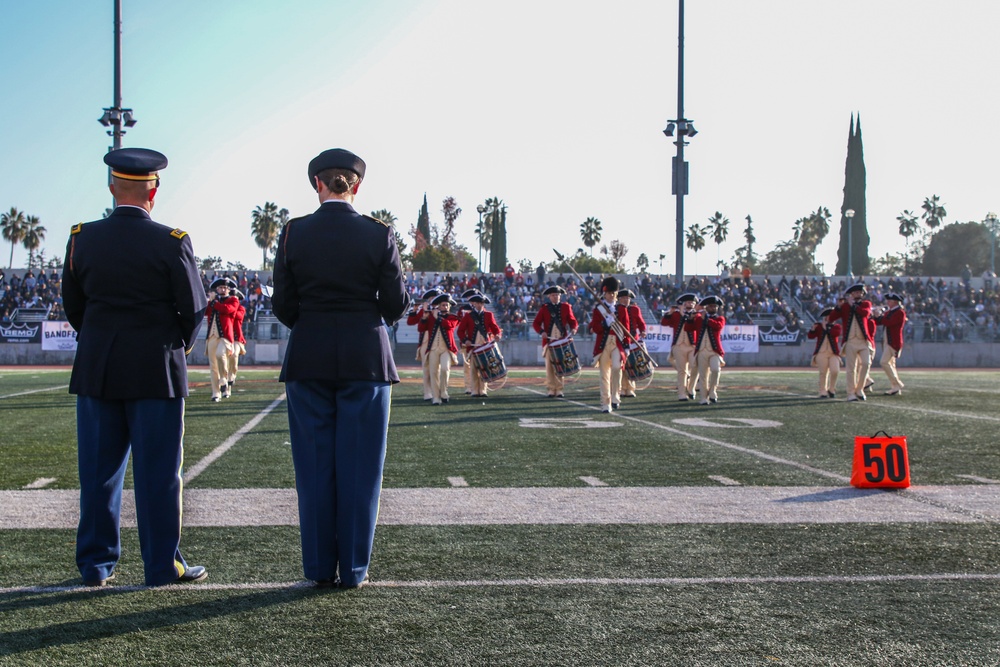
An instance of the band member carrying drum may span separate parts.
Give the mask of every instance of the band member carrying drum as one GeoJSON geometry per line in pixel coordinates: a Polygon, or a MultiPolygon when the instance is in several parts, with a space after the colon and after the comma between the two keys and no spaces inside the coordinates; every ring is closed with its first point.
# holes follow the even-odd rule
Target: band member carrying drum
{"type": "MultiPolygon", "coordinates": [[[[618,306],[623,306],[627,309],[631,338],[629,342],[629,351],[630,355],[640,349],[647,327],[639,307],[634,304],[635,294],[627,288],[618,291],[618,306]]],[[[627,372],[622,379],[622,397],[636,397],[636,383],[627,372]]]]}
{"type": "Polygon", "coordinates": [[[666,311],[661,320],[661,326],[672,326],[673,334],[669,359],[677,372],[678,401],[693,400],[697,369],[694,354],[699,332],[686,327],[687,323],[694,319],[697,296],[692,293],[684,293],[677,298],[675,304],[666,311]]]}
{"type": "Polygon", "coordinates": [[[721,335],[727,320],[718,312],[723,303],[722,299],[714,295],[703,298],[699,305],[703,310],[699,311],[692,322],[685,326],[698,331],[698,335],[695,352],[695,357],[700,378],[700,404],[718,403],[717,389],[722,368],[725,364],[723,358],[725,354],[721,340],[721,335]]]}
{"type": "Polygon", "coordinates": [[[621,284],[616,277],[610,276],[601,281],[602,297],[593,311],[590,329],[595,335],[594,359],[600,371],[601,385],[601,405],[603,413],[609,413],[619,408],[622,368],[626,355],[629,324],[627,308],[617,305],[617,294],[621,284]]]}
{"type": "Polygon", "coordinates": [[[424,354],[427,358],[431,383],[432,405],[440,405],[449,401],[448,385],[450,378],[451,363],[457,363],[457,348],[454,337],[454,333],[460,321],[457,316],[449,312],[451,306],[457,304],[449,294],[440,294],[431,301],[432,310],[424,310],[418,323],[418,332],[427,333],[424,346],[424,354]]]}
{"type": "MultiPolygon", "coordinates": [[[[474,383],[473,379],[475,372],[472,361],[471,348],[462,347],[462,352],[464,393],[471,396],[474,392],[474,383]]],[[[479,290],[474,288],[468,288],[459,296],[463,302],[459,307],[458,315],[460,319],[460,325],[466,314],[472,311],[472,307],[467,300],[472,296],[479,293],[479,290]]]]}
{"type": "MultiPolygon", "coordinates": [[[[422,372],[423,400],[428,401],[432,400],[430,372],[426,350],[424,331],[420,331],[418,326],[418,340],[416,357],[421,363],[422,372]]],[[[422,293],[420,307],[414,306],[407,315],[407,325],[418,325],[427,309],[430,307],[430,302],[442,293],[438,288],[432,288],[422,293]]]]}
{"type": "Polygon", "coordinates": [[[579,326],[569,303],[561,302],[561,296],[567,292],[561,286],[555,285],[545,289],[542,294],[549,299],[539,310],[532,324],[535,331],[541,335],[543,356],[545,361],[547,397],[564,397],[565,377],[568,373],[570,365],[574,372],[579,371],[579,364],[572,338],[577,332],[579,326]],[[552,346],[552,342],[557,342],[557,347],[552,346]]]}
{"type": "Polygon", "coordinates": [[[827,308],[821,312],[820,319],[807,334],[807,338],[816,340],[816,345],[812,356],[811,365],[819,369],[819,399],[836,398],[835,390],[841,362],[840,353],[840,338],[842,331],[842,326],[838,323],[828,321],[829,315],[833,312],[833,308],[827,308]]]}
{"type": "MultiPolygon", "coordinates": [[[[492,342],[498,342],[502,336],[502,330],[498,325],[493,313],[485,310],[485,305],[490,302],[489,298],[477,292],[468,297],[468,301],[472,309],[460,321],[457,332],[468,361],[473,349],[492,342]]],[[[473,372],[472,383],[472,397],[487,397],[487,382],[482,372],[473,372]]]]}

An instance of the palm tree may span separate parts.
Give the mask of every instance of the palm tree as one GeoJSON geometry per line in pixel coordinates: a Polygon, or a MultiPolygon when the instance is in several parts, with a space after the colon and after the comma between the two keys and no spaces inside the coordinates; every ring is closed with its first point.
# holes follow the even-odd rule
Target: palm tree
{"type": "Polygon", "coordinates": [[[9,211],[0,215],[0,233],[4,239],[11,243],[11,250],[8,269],[12,268],[14,246],[21,243],[24,239],[26,221],[24,213],[13,207],[9,211]]]}
{"type": "Polygon", "coordinates": [[[720,261],[721,245],[728,239],[728,228],[730,221],[721,214],[721,212],[716,211],[714,215],[708,219],[711,226],[710,228],[714,242],[717,244],[717,265],[720,261]]]}
{"type": "Polygon", "coordinates": [[[254,241],[263,251],[263,269],[267,269],[267,262],[268,250],[272,248],[277,241],[280,233],[277,204],[271,202],[266,202],[263,207],[257,206],[251,214],[252,218],[251,230],[254,241]]]}
{"type": "Polygon", "coordinates": [[[602,224],[599,219],[593,217],[589,217],[580,225],[581,233],[581,237],[585,246],[589,247],[591,256],[593,255],[593,248],[600,242],[602,229],[602,224]]]}
{"type": "Polygon", "coordinates": [[[697,224],[692,224],[687,228],[686,237],[686,247],[695,251],[695,263],[696,269],[693,273],[697,274],[697,253],[704,248],[706,241],[705,235],[711,230],[708,226],[702,227],[697,224]]]}
{"type": "Polygon", "coordinates": [[[47,229],[41,225],[38,216],[27,216],[24,231],[24,236],[22,242],[23,247],[28,250],[29,254],[28,263],[29,268],[33,265],[34,253],[41,245],[46,235],[47,229]]]}
{"type": "Polygon", "coordinates": [[[896,219],[899,223],[898,232],[904,237],[907,250],[905,257],[904,270],[909,275],[908,265],[910,242],[910,238],[918,232],[919,228],[919,224],[916,214],[909,210],[904,210],[896,219]]]}
{"type": "Polygon", "coordinates": [[[946,210],[940,203],[940,197],[935,194],[930,197],[925,199],[922,205],[923,213],[921,217],[925,220],[925,222],[930,229],[934,229],[941,225],[947,214],[946,210]]]}
{"type": "Polygon", "coordinates": [[[387,209],[381,209],[377,211],[372,211],[370,216],[392,227],[394,227],[397,220],[396,216],[387,209]]]}

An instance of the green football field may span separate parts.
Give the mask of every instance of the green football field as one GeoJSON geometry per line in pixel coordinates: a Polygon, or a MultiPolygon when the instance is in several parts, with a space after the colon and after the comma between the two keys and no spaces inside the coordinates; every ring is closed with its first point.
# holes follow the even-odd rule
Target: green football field
{"type": "Polygon", "coordinates": [[[724,369],[717,406],[677,402],[673,372],[657,371],[651,386],[610,415],[599,412],[597,373],[590,369],[568,384],[565,399],[546,399],[540,369],[511,371],[506,385],[483,400],[463,395],[460,368],[453,372],[449,405],[424,403],[416,369],[395,386],[380,521],[368,588],[346,592],[312,589],[302,578],[284,391],[275,370],[242,370],[233,399],[211,404],[206,369],[193,369],[186,415],[184,553],[189,563],[208,567],[207,582],[145,589],[136,531],[128,511],[123,519],[123,557],[112,587],[84,589],[74,564],[76,493],[75,398],[67,393],[69,371],[6,367],[0,375],[0,665],[1000,665],[1000,415],[996,371],[903,371],[904,395],[883,397],[887,384],[878,368],[870,401],[846,403],[841,376],[838,400],[817,400],[815,370],[724,369]],[[850,486],[856,437],[880,433],[906,438],[906,467],[895,450],[870,450],[870,474],[911,480],[906,490],[857,489],[850,486]]]}

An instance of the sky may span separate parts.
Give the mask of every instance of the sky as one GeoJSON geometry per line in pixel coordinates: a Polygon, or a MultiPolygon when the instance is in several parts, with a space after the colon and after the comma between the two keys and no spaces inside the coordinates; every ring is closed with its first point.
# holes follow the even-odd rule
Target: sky
{"type": "MultiPolygon", "coordinates": [[[[580,224],[590,216],[602,221],[601,246],[618,239],[628,247],[627,266],[645,252],[655,272],[674,272],[676,204],[670,190],[670,165],[677,148],[661,131],[677,114],[678,0],[505,0],[384,0],[308,2],[301,0],[123,0],[123,107],[132,108],[139,124],[127,131],[122,145],[157,149],[169,157],[152,217],[190,232],[196,253],[260,268],[262,256],[250,233],[251,211],[269,201],[303,216],[319,205],[305,173],[309,160],[325,148],[344,147],[365,158],[369,169],[354,206],[363,212],[390,209],[407,241],[426,193],[433,223],[442,224],[441,201],[453,195],[462,209],[456,236],[478,258],[476,205],[497,196],[508,206],[508,258],[536,263],[581,248],[580,224]]],[[[1000,3],[989,0],[686,0],[684,113],[699,130],[684,152],[692,174],[683,225],[704,224],[718,210],[731,221],[728,241],[685,253],[685,272],[711,273],[744,242],[745,216],[752,215],[759,254],[792,237],[793,222],[824,205],[835,214],[831,232],[816,254],[829,273],[835,266],[847,144],[852,113],[861,117],[867,175],[867,206],[872,258],[904,250],[896,218],[905,208],[919,213],[924,198],[939,194],[951,222],[979,221],[1000,207],[1000,90],[998,86],[1000,3]]],[[[113,103],[113,0],[0,0],[0,23],[8,27],[0,44],[0,75],[7,102],[0,106],[0,208],[38,216],[46,230],[46,257],[63,256],[71,225],[100,217],[111,202],[103,156],[112,142],[96,119],[113,103]]],[[[14,249],[13,266],[25,266],[28,252],[14,249]]],[[[11,246],[0,240],[0,265],[7,265],[11,246]]]]}

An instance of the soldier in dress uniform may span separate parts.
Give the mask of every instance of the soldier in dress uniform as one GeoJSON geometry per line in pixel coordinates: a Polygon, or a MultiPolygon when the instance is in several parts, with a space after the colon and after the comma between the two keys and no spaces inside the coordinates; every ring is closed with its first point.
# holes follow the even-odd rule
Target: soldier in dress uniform
{"type": "MultiPolygon", "coordinates": [[[[628,344],[628,352],[631,353],[642,346],[642,342],[647,328],[639,306],[634,304],[635,294],[628,288],[619,290],[618,295],[618,304],[627,308],[631,338],[628,344]]],[[[636,397],[636,384],[627,374],[623,374],[621,396],[626,397],[636,397]]]]}
{"type": "Polygon", "coordinates": [[[564,397],[565,378],[558,376],[553,365],[552,352],[549,348],[549,343],[568,337],[575,336],[579,325],[570,304],[565,302],[561,302],[561,297],[567,291],[558,284],[545,289],[542,294],[549,299],[538,311],[532,325],[535,331],[541,335],[542,345],[542,353],[545,361],[547,397],[564,397]]]}
{"type": "MultiPolygon", "coordinates": [[[[462,354],[462,361],[464,390],[466,395],[472,395],[475,390],[474,376],[475,372],[471,355],[471,348],[467,348],[463,346],[461,350],[462,354]]],[[[461,322],[467,314],[473,310],[471,305],[467,300],[472,296],[480,292],[474,288],[464,290],[460,297],[462,300],[457,314],[461,322]]]]}
{"type": "Polygon", "coordinates": [[[230,398],[230,388],[228,384],[230,362],[234,350],[235,332],[234,328],[235,316],[240,306],[238,298],[230,295],[230,290],[235,289],[235,282],[228,278],[218,278],[210,284],[211,296],[206,315],[208,329],[206,339],[206,353],[208,357],[211,372],[212,402],[218,402],[223,398],[230,398]]]}
{"type": "MultiPolygon", "coordinates": [[[[423,400],[432,401],[430,370],[425,350],[426,346],[424,332],[420,331],[418,326],[418,340],[416,354],[416,359],[420,361],[422,373],[423,400]]],[[[407,324],[413,326],[418,325],[424,313],[430,306],[430,302],[436,297],[443,293],[437,287],[426,290],[421,296],[421,302],[419,306],[411,309],[407,316],[407,324]]]]}
{"type": "Polygon", "coordinates": [[[693,331],[697,331],[697,340],[694,354],[700,379],[700,404],[705,405],[718,403],[717,389],[722,368],[725,364],[724,357],[725,353],[721,340],[721,335],[726,323],[725,317],[720,314],[719,310],[724,304],[721,298],[713,295],[703,298],[698,305],[703,309],[696,314],[694,320],[684,325],[693,331]]]}
{"type": "Polygon", "coordinates": [[[880,359],[880,363],[890,383],[890,389],[883,393],[886,395],[899,395],[904,385],[899,378],[896,368],[896,363],[901,354],[903,346],[903,329],[907,319],[905,311],[901,307],[902,298],[897,293],[889,293],[884,296],[888,306],[875,319],[877,324],[883,326],[884,336],[883,351],[880,359]]]}
{"type": "Polygon", "coordinates": [[[280,235],[274,263],[273,313],[291,329],[279,380],[286,384],[290,436],[298,499],[304,575],[321,587],[358,588],[367,581],[378,511],[385,455],[392,384],[400,382],[392,355],[388,328],[402,317],[409,305],[393,229],[377,219],[357,213],[352,204],[367,170],[363,160],[346,149],[330,149],[315,157],[308,165],[309,185],[316,191],[320,205],[313,214],[287,222],[280,235]]]}
{"type": "Polygon", "coordinates": [[[590,329],[595,334],[594,359],[600,371],[601,385],[601,405],[603,413],[609,413],[619,408],[620,402],[622,367],[627,354],[627,332],[629,328],[628,309],[617,304],[617,294],[620,288],[620,283],[617,278],[610,276],[601,281],[601,299],[593,310],[590,329]]]}
{"type": "Polygon", "coordinates": [[[105,219],[74,226],[68,243],[62,281],[63,304],[68,320],[79,335],[69,392],[77,395],[77,427],[80,486],[80,517],[75,558],[86,586],[104,586],[112,577],[121,552],[119,527],[122,489],[130,452],[132,456],[136,511],[146,586],[201,580],[208,576],[204,567],[188,565],[180,552],[184,405],[188,390],[186,354],[192,347],[204,318],[206,298],[188,233],[153,222],[150,215],[159,186],[159,171],[167,166],[166,156],[148,149],[128,148],[110,152],[103,159],[111,168],[111,191],[118,205],[105,219]]]}
{"type": "Polygon", "coordinates": [[[457,363],[457,347],[453,336],[460,321],[457,316],[449,312],[450,307],[457,304],[449,294],[441,294],[431,301],[432,310],[425,310],[418,325],[418,332],[426,333],[424,354],[428,359],[432,397],[432,405],[440,405],[449,402],[450,398],[448,390],[451,364],[457,363]]]}
{"type": "Polygon", "coordinates": [[[229,360],[229,366],[228,389],[232,392],[237,377],[240,359],[240,357],[246,355],[246,341],[243,328],[246,313],[246,309],[242,303],[244,296],[237,288],[232,292],[238,301],[239,306],[233,318],[233,324],[235,340],[233,346],[233,352],[229,360]]]}
{"type": "Polygon", "coordinates": [[[865,289],[863,283],[857,283],[849,288],[842,300],[829,316],[831,322],[840,321],[844,329],[841,346],[846,364],[848,402],[865,401],[864,384],[869,372],[874,346],[874,341],[868,324],[872,310],[871,302],[863,298],[865,289]]]}
{"type": "Polygon", "coordinates": [[[807,334],[807,338],[817,340],[812,356],[811,365],[819,369],[819,399],[836,398],[835,389],[841,363],[840,338],[842,331],[842,326],[836,322],[830,322],[828,319],[834,308],[827,308],[821,312],[819,320],[807,334]]]}
{"type": "MultiPolygon", "coordinates": [[[[477,292],[467,298],[472,309],[462,317],[457,329],[457,334],[465,352],[467,363],[471,361],[472,351],[476,347],[500,340],[503,332],[497,323],[493,313],[484,309],[485,305],[491,302],[489,298],[477,292]]],[[[488,387],[478,369],[473,369],[472,378],[472,397],[486,397],[488,387]]]]}
{"type": "Polygon", "coordinates": [[[661,326],[670,326],[673,331],[669,359],[677,372],[678,401],[693,400],[697,375],[697,366],[695,362],[694,354],[699,332],[685,326],[693,320],[698,299],[694,293],[686,293],[679,296],[674,303],[664,314],[661,320],[661,326]]]}

